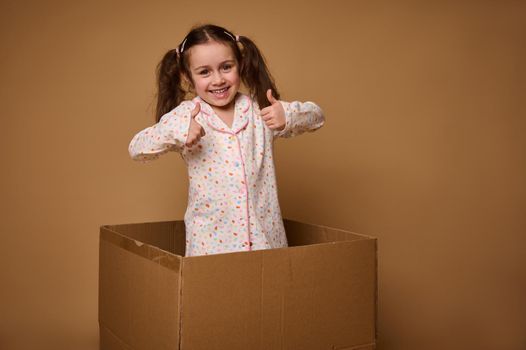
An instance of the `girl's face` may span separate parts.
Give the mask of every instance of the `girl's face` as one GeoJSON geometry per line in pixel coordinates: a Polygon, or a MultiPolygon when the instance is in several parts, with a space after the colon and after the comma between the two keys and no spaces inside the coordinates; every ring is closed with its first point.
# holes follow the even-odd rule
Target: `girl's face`
{"type": "Polygon", "coordinates": [[[227,45],[214,41],[210,41],[204,44],[195,45],[189,49],[189,65],[191,76],[196,94],[209,104],[218,108],[228,110],[233,106],[234,100],[240,86],[240,80],[238,68],[238,63],[231,48],[227,45]]]}

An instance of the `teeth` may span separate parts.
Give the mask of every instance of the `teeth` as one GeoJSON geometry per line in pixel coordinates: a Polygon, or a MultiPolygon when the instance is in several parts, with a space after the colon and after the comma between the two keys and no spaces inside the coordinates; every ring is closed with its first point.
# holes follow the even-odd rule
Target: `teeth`
{"type": "Polygon", "coordinates": [[[221,93],[226,91],[227,89],[228,88],[225,88],[217,90],[212,90],[213,93],[221,93]]]}

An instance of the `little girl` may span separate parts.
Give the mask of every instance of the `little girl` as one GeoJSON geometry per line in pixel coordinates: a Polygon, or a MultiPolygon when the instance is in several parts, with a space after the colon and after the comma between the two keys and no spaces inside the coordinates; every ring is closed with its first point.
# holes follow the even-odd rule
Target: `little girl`
{"type": "Polygon", "coordinates": [[[205,25],[191,30],[178,47],[167,52],[157,67],[158,87],[156,117],[156,124],[137,133],[128,145],[131,159],[148,162],[169,151],[179,151],[187,166],[189,177],[188,205],[184,218],[186,230],[186,256],[190,256],[286,247],[287,242],[279,205],[273,157],[273,140],[277,137],[289,137],[320,128],[324,123],[323,111],[313,102],[280,102],[280,97],[263,57],[253,41],[243,36],[238,36],[219,26],[205,25]],[[240,92],[241,82],[248,88],[248,95],[240,92]],[[193,99],[184,99],[190,93],[193,99]]]}

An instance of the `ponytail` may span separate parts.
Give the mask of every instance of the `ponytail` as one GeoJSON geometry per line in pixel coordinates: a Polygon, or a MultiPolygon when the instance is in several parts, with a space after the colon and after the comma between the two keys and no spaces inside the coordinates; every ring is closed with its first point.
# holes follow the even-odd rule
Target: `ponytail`
{"type": "Polygon", "coordinates": [[[186,93],[181,84],[181,63],[177,53],[177,49],[172,49],[167,52],[157,66],[157,102],[155,116],[156,122],[159,122],[161,117],[181,103],[186,93]]]}
{"type": "Polygon", "coordinates": [[[275,85],[275,82],[268,69],[264,58],[260,51],[252,40],[244,36],[239,36],[239,41],[243,46],[242,62],[241,63],[240,75],[243,81],[248,88],[252,97],[257,100],[259,107],[262,108],[269,106],[270,102],[268,101],[266,93],[268,89],[271,89],[274,97],[279,100],[280,96],[275,85]]]}

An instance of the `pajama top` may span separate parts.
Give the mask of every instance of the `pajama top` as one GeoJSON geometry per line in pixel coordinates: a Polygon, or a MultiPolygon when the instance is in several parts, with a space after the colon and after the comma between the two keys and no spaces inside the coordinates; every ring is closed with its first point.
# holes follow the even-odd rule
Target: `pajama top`
{"type": "Polygon", "coordinates": [[[211,106],[198,96],[191,100],[184,101],[172,110],[161,117],[158,123],[139,132],[132,138],[128,148],[131,158],[144,163],[156,159],[162,154],[172,151],[179,152],[186,164],[189,177],[188,204],[184,217],[186,232],[186,256],[192,256],[285,247],[287,242],[279,205],[273,155],[273,140],[277,137],[289,137],[320,128],[324,123],[324,115],[319,106],[312,102],[291,102],[279,101],[285,109],[286,126],[280,131],[270,129],[261,117],[258,103],[245,94],[238,93],[235,98],[235,109],[232,127],[228,127],[214,112],[211,106]],[[201,112],[194,118],[204,129],[206,134],[192,147],[185,146],[191,119],[191,113],[197,101],[201,104],[201,112]]]}

